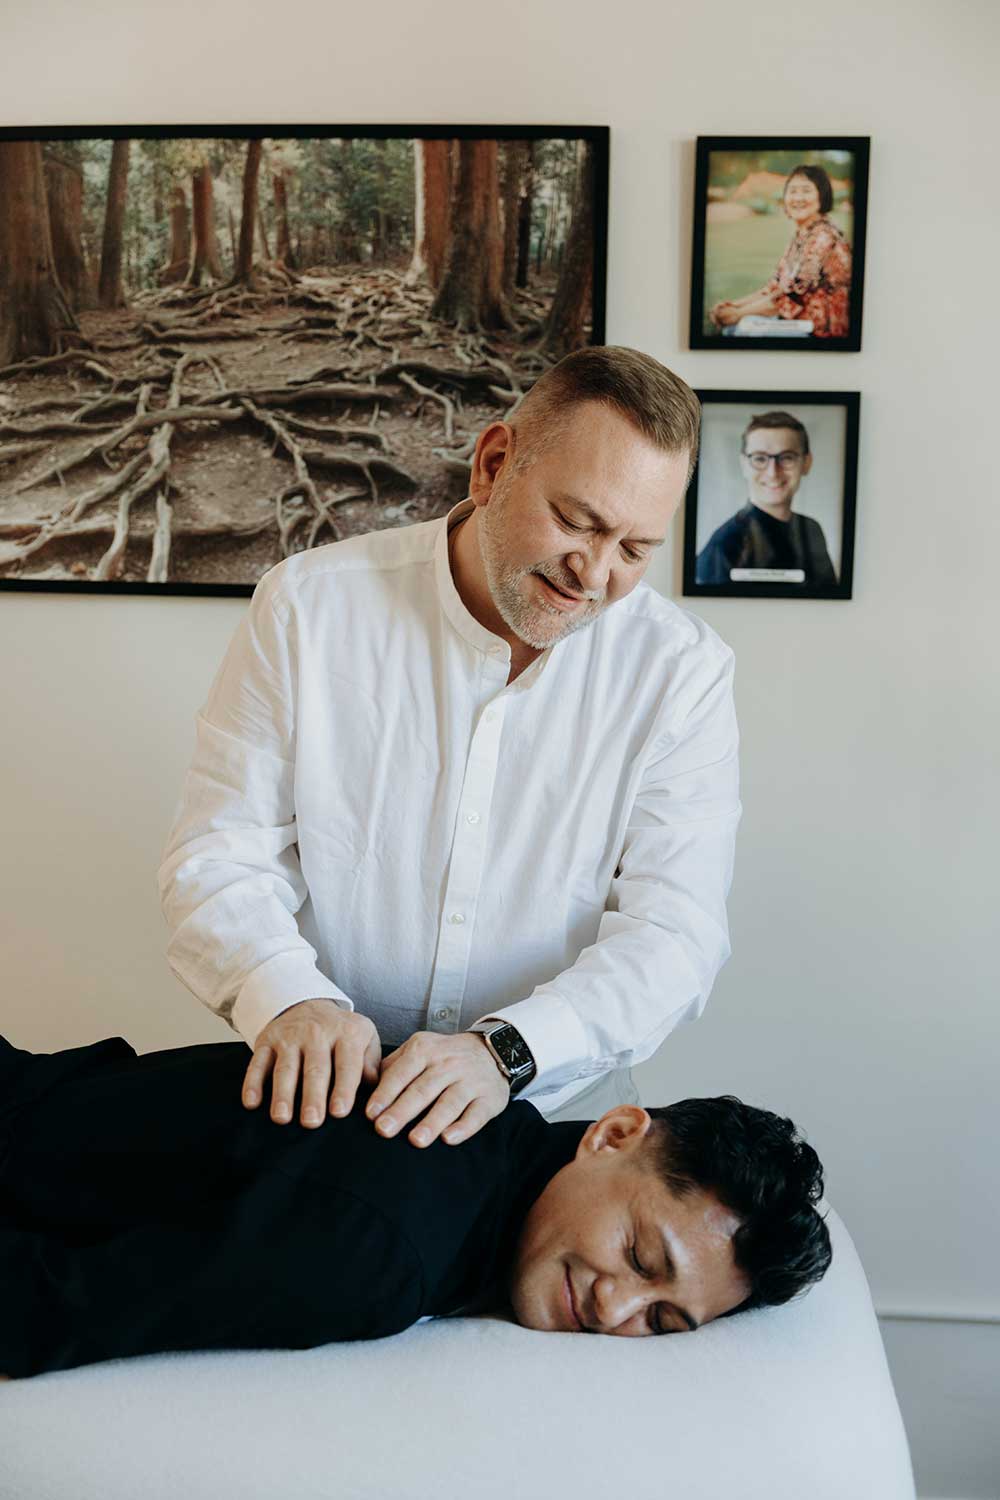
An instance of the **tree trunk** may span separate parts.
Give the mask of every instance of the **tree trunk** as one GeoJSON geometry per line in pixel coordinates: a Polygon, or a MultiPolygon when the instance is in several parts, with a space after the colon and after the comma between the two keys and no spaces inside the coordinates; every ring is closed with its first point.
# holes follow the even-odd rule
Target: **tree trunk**
{"type": "Polygon", "coordinates": [[[385,207],[386,185],[386,140],[378,140],[375,144],[376,153],[375,194],[375,202],[372,225],[372,259],[377,264],[384,263],[388,255],[388,218],[385,207]]]}
{"type": "MultiPolygon", "coordinates": [[[[363,258],[358,230],[358,226],[349,215],[343,214],[338,219],[335,231],[335,257],[338,262],[357,262],[363,258]]],[[[353,142],[348,138],[342,138],[339,143],[340,189],[341,205],[349,201],[349,187],[354,176],[353,159],[353,142]]]]}
{"type": "Polygon", "coordinates": [[[0,141],[0,364],[15,363],[27,357],[61,352],[67,345],[81,343],[80,330],[64,296],[54,270],[50,227],[40,141],[0,141]]]}
{"type": "Polygon", "coordinates": [[[573,211],[569,234],[564,249],[558,283],[542,341],[542,349],[558,358],[586,343],[586,325],[591,316],[592,305],[593,245],[593,162],[590,146],[582,145],[578,166],[573,211]]]}
{"type": "Polygon", "coordinates": [[[505,143],[503,150],[503,183],[502,194],[503,216],[503,295],[506,300],[510,299],[517,283],[520,217],[520,205],[527,165],[528,142],[512,141],[505,143]]]}
{"type": "Polygon", "coordinates": [[[264,255],[265,260],[270,262],[272,258],[270,246],[267,235],[266,225],[264,219],[263,210],[258,201],[257,222],[258,231],[264,255]]]}
{"type": "Polygon", "coordinates": [[[530,241],[533,204],[534,170],[534,142],[526,142],[526,148],[522,190],[518,211],[518,241],[516,274],[515,281],[518,288],[527,288],[530,259],[530,241]]]}
{"type": "Polygon", "coordinates": [[[193,170],[192,179],[192,196],[194,239],[193,253],[186,283],[191,286],[199,286],[205,273],[217,281],[223,280],[215,227],[214,202],[211,171],[206,163],[193,170]]]}
{"type": "Polygon", "coordinates": [[[114,309],[125,305],[121,274],[122,246],[129,162],[130,141],[117,139],[113,144],[110,164],[98,291],[98,303],[101,308],[114,309]]]}
{"type": "Polygon", "coordinates": [[[153,219],[158,227],[164,216],[164,198],[165,174],[161,156],[158,154],[153,158],[152,177],[153,205],[153,219]]]}
{"type": "Polygon", "coordinates": [[[462,329],[490,329],[510,326],[502,295],[503,243],[499,220],[498,152],[496,140],[463,140],[459,143],[457,172],[452,200],[451,236],[441,283],[431,315],[455,323],[462,329]]]}
{"type": "Polygon", "coordinates": [[[285,173],[273,173],[272,180],[277,230],[277,242],[276,261],[287,270],[297,270],[297,261],[292,247],[287,208],[287,181],[285,173]]]}
{"type": "Polygon", "coordinates": [[[413,255],[406,280],[412,282],[425,275],[432,291],[440,287],[447,252],[450,229],[450,204],[452,185],[452,142],[448,140],[415,140],[414,144],[415,162],[415,226],[413,255]]]}
{"type": "Polygon", "coordinates": [[[170,247],[168,264],[159,272],[158,280],[162,286],[181,282],[186,278],[191,258],[191,238],[190,219],[185,192],[183,186],[177,185],[171,189],[169,210],[170,226],[170,247]]]}
{"type": "Polygon", "coordinates": [[[259,168],[262,151],[262,141],[258,139],[248,142],[243,178],[242,211],[239,242],[234,276],[237,281],[251,284],[253,280],[253,257],[254,227],[258,212],[258,192],[259,168]]]}
{"type": "Polygon", "coordinates": [[[44,160],[45,181],[52,242],[53,268],[71,309],[75,311],[87,304],[86,270],[82,247],[83,172],[78,149],[71,143],[51,143],[45,153],[44,160]]]}

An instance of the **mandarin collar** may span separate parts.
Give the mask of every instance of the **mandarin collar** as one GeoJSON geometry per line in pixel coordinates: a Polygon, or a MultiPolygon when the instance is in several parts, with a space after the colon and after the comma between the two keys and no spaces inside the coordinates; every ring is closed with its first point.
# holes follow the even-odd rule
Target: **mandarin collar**
{"type": "MultiPolygon", "coordinates": [[[[435,541],[434,558],[435,581],[442,609],[460,636],[478,652],[492,660],[506,663],[509,672],[511,653],[507,642],[480,624],[466,607],[455,585],[451,570],[449,554],[449,538],[452,530],[474,512],[475,504],[470,497],[457,504],[443,519],[435,541]]],[[[545,650],[522,672],[511,686],[511,691],[529,687],[539,678],[563,642],[558,642],[545,650]]]]}

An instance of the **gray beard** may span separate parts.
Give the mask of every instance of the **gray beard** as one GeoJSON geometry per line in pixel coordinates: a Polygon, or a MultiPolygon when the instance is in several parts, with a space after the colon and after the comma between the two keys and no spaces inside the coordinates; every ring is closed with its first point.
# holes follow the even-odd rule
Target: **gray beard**
{"type": "MultiPolygon", "coordinates": [[[[545,650],[580,629],[592,625],[605,608],[604,595],[592,600],[568,618],[554,605],[541,598],[535,603],[529,603],[519,589],[520,581],[533,574],[547,578],[557,587],[564,588],[567,584],[553,565],[541,564],[532,569],[510,567],[501,561],[496,543],[495,522],[491,522],[488,510],[478,515],[480,549],[487,583],[494,605],[509,630],[532,649],[545,650]],[[552,621],[547,628],[544,621],[552,621]]],[[[499,509],[502,517],[505,497],[501,494],[499,509]]]]}

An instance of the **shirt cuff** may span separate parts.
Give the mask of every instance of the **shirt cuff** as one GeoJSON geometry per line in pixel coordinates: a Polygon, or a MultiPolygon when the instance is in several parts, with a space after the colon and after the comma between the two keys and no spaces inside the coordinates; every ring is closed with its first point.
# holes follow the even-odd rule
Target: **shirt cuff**
{"type": "Polygon", "coordinates": [[[546,994],[534,994],[528,998],[490,1012],[488,1018],[505,1021],[514,1026],[523,1037],[535,1061],[536,1069],[534,1076],[517,1094],[517,1099],[529,1099],[599,1074],[605,1070],[590,1057],[585,1030],[575,1010],[567,1001],[550,992],[546,994]]]}
{"type": "Polygon", "coordinates": [[[354,1011],[354,1005],[347,995],[318,971],[311,953],[288,952],[276,955],[258,966],[244,983],[233,1009],[231,1023],[252,1048],[258,1035],[271,1020],[297,1003],[310,999],[328,999],[346,1011],[354,1011]]]}

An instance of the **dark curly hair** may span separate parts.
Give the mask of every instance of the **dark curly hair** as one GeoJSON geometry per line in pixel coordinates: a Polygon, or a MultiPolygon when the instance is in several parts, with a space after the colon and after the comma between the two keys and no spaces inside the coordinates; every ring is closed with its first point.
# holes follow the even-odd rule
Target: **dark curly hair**
{"type": "Polygon", "coordinates": [[[747,1105],[733,1096],[689,1099],[647,1111],[657,1124],[651,1141],[652,1165],[673,1192],[682,1197],[699,1187],[710,1191],[743,1221],[733,1237],[735,1260],[751,1281],[751,1293],[735,1311],[783,1304],[822,1278],[833,1259],[829,1231],[815,1205],[823,1193],[823,1170],[816,1151],[799,1136],[793,1123],[768,1111],[747,1105]]]}

